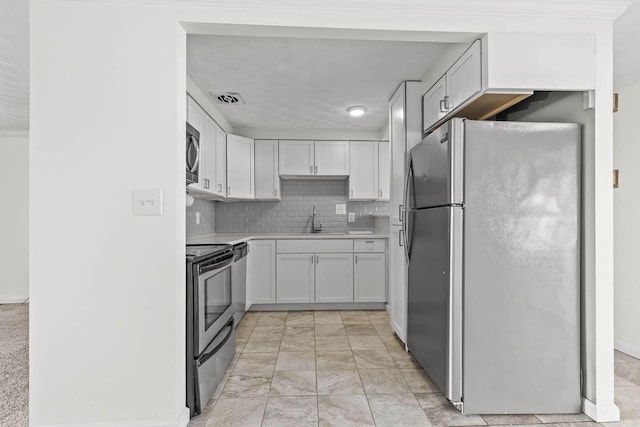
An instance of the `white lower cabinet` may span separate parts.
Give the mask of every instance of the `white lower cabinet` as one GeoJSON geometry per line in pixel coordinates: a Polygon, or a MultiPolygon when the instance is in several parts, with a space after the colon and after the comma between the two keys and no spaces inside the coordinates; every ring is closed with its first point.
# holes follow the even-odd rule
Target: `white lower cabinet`
{"type": "Polygon", "coordinates": [[[276,292],[277,298],[277,303],[312,303],[315,299],[314,295],[315,279],[315,258],[314,254],[295,253],[293,254],[277,254],[277,288],[276,292]]]}
{"type": "Polygon", "coordinates": [[[354,302],[386,302],[386,265],[384,253],[354,253],[354,302]]]}
{"type": "Polygon", "coordinates": [[[354,302],[353,287],[353,253],[336,253],[334,254],[316,254],[315,277],[315,302],[325,303],[342,302],[354,302]]]}
{"type": "Polygon", "coordinates": [[[269,304],[276,303],[276,244],[275,240],[253,240],[249,242],[249,251],[247,261],[247,304],[269,304]]]}

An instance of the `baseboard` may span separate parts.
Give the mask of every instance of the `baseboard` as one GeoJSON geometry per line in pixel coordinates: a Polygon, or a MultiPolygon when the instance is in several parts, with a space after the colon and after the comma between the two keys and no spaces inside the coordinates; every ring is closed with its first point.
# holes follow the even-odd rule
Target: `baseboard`
{"type": "Polygon", "coordinates": [[[640,346],[637,346],[622,342],[618,341],[615,341],[614,346],[615,349],[619,351],[634,357],[640,359],[640,346]]]}
{"type": "Polygon", "coordinates": [[[583,397],[582,400],[582,411],[588,416],[597,422],[615,422],[620,421],[620,412],[618,407],[614,404],[601,405],[597,405],[587,399],[583,397]]]}
{"type": "Polygon", "coordinates": [[[27,302],[28,302],[28,297],[12,297],[10,298],[0,298],[0,304],[21,304],[27,302]]]}
{"type": "Polygon", "coordinates": [[[173,421],[163,420],[153,420],[129,422],[130,421],[110,423],[95,423],[73,424],[39,424],[43,427],[186,427],[190,419],[190,413],[189,408],[185,407],[177,419],[173,421]]]}
{"type": "Polygon", "coordinates": [[[317,310],[383,310],[385,306],[385,303],[279,303],[275,304],[252,304],[249,311],[276,311],[317,310]]]}

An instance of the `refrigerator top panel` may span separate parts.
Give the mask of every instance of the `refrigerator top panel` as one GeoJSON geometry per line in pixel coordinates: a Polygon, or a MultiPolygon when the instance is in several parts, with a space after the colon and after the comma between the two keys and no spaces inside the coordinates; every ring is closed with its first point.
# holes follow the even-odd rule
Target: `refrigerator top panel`
{"type": "Polygon", "coordinates": [[[445,206],[463,203],[463,159],[463,133],[464,119],[452,119],[430,134],[410,151],[410,159],[407,178],[406,193],[406,209],[412,209],[429,208],[439,206],[445,206]]]}

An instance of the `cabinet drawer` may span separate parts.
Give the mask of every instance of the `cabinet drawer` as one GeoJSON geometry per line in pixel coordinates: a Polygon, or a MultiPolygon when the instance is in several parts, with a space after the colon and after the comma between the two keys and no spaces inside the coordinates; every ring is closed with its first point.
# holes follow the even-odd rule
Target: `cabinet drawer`
{"type": "Polygon", "coordinates": [[[385,252],[386,243],[384,239],[359,239],[354,241],[354,252],[385,252]]]}
{"type": "Polygon", "coordinates": [[[315,253],[348,252],[353,252],[353,240],[349,239],[298,239],[294,240],[277,240],[277,253],[315,253]]]}

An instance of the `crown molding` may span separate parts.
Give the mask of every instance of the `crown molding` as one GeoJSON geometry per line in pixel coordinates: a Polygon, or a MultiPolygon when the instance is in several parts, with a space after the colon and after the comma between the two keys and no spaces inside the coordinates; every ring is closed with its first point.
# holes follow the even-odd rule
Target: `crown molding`
{"type": "Polygon", "coordinates": [[[408,14],[427,16],[466,16],[512,18],[536,18],[595,21],[613,21],[625,11],[632,2],[625,0],[454,0],[268,0],[236,0],[232,2],[225,0],[56,0],[67,3],[81,3],[163,6],[192,8],[190,7],[233,9],[255,9],[267,11],[285,11],[372,14],[381,13],[408,14]]]}

